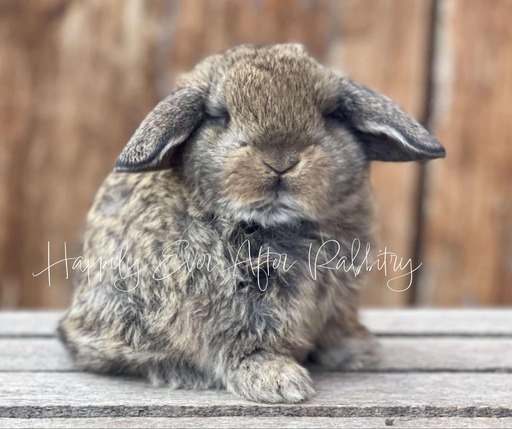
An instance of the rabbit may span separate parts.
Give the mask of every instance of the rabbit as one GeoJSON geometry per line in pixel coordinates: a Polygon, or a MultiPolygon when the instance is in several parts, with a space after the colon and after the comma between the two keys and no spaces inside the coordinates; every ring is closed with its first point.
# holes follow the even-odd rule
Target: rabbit
{"type": "MultiPolygon", "coordinates": [[[[320,64],[298,43],[261,46],[242,45],[209,57],[179,79],[175,90],[149,113],[120,154],[113,169],[99,189],[88,215],[82,241],[81,262],[96,261],[76,271],[73,300],[58,326],[59,335],[80,370],[144,377],[155,385],[178,389],[226,389],[241,398],[261,403],[298,403],[316,394],[307,366],[310,362],[327,371],[372,367],[378,361],[379,349],[376,339],[358,319],[358,298],[364,276],[362,272],[336,267],[336,261],[350,260],[354,242],[371,243],[372,202],[368,171],[371,161],[414,161],[445,157],[445,151],[438,141],[389,99],[320,64]]],[[[352,263],[361,263],[363,255],[359,252],[352,263]]]]}

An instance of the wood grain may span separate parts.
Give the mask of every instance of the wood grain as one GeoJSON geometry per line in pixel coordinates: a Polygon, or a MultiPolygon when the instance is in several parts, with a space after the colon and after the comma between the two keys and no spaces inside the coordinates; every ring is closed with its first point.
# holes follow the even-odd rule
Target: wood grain
{"type": "Polygon", "coordinates": [[[242,425],[262,427],[416,427],[509,427],[512,420],[512,392],[507,387],[512,384],[511,323],[512,312],[508,310],[443,311],[439,310],[366,310],[363,317],[386,329],[409,331],[409,336],[385,336],[380,338],[383,348],[383,362],[381,367],[371,372],[331,373],[313,372],[312,377],[317,394],[312,400],[302,404],[256,404],[237,398],[225,391],[204,391],[174,390],[153,387],[143,380],[76,372],[70,370],[70,362],[56,338],[25,336],[32,332],[37,335],[52,331],[59,312],[29,313],[0,312],[0,386],[0,426],[5,427],[197,427],[211,426],[231,428],[242,425]],[[483,338],[478,335],[494,327],[495,332],[509,332],[509,336],[502,338],[483,338]],[[445,333],[456,332],[442,337],[424,337],[435,329],[445,333]],[[456,333],[465,332],[468,337],[462,337],[456,333]]]}
{"type": "Polygon", "coordinates": [[[431,335],[458,336],[512,336],[512,313],[511,308],[506,309],[404,309],[397,311],[388,309],[384,310],[374,309],[362,311],[362,321],[369,327],[371,331],[381,335],[406,335],[427,336],[431,335]]]}
{"type": "MultiPolygon", "coordinates": [[[[373,332],[381,336],[425,336],[512,337],[512,311],[508,309],[479,309],[469,310],[423,309],[403,309],[399,310],[383,309],[363,309],[361,316],[363,323],[373,332]]],[[[0,311],[0,337],[51,337],[56,335],[57,322],[63,313],[59,311],[0,311]]]]}
{"type": "MultiPolygon", "coordinates": [[[[415,338],[386,337],[380,339],[381,351],[381,360],[378,366],[371,370],[376,372],[419,371],[463,371],[468,372],[499,371],[512,372],[512,338],[415,338]]],[[[60,342],[55,338],[34,339],[30,338],[0,338],[0,371],[41,371],[64,372],[74,371],[72,362],[60,342]]]]}
{"type": "Polygon", "coordinates": [[[52,261],[64,258],[63,243],[68,242],[68,256],[76,256],[76,241],[95,190],[112,167],[115,157],[138,124],[158,99],[152,82],[159,71],[152,64],[158,33],[155,26],[161,2],[142,3],[134,0],[105,2],[100,0],[80,1],[48,0],[34,2],[0,1],[0,59],[0,92],[0,120],[3,130],[0,176],[0,283],[2,287],[1,302],[4,306],[45,307],[59,308],[67,304],[72,289],[63,269],[54,270],[52,287],[48,287],[47,279],[31,277],[47,264],[47,242],[51,241],[52,261]]]}
{"type": "Polygon", "coordinates": [[[441,50],[436,61],[437,99],[434,124],[440,139],[447,148],[447,159],[430,164],[423,261],[428,270],[422,278],[420,288],[420,303],[430,305],[499,305],[512,302],[512,152],[510,144],[512,133],[510,94],[512,90],[512,56],[507,54],[512,43],[512,28],[509,23],[512,12],[512,2],[505,0],[455,0],[443,3],[438,24],[441,50]]]}
{"type": "Polygon", "coordinates": [[[211,427],[231,429],[243,427],[252,428],[322,428],[362,428],[389,429],[390,426],[398,428],[440,428],[445,429],[454,428],[458,429],[471,428],[490,428],[495,429],[512,427],[512,418],[429,418],[403,417],[387,418],[383,417],[365,418],[350,417],[346,418],[318,417],[279,417],[201,417],[153,418],[149,417],[139,418],[125,418],[121,417],[107,418],[91,418],[69,419],[64,418],[42,419],[0,419],[0,427],[5,428],[71,428],[96,428],[100,427],[121,428],[199,428],[211,427]]]}
{"type": "Polygon", "coordinates": [[[0,417],[35,418],[69,417],[184,417],[227,416],[246,416],[365,417],[413,416],[420,417],[512,417],[512,394],[502,388],[512,383],[512,374],[475,373],[470,377],[463,373],[353,373],[315,374],[313,378],[317,394],[311,401],[295,405],[285,404],[271,405],[251,403],[237,398],[225,391],[175,391],[163,388],[155,388],[142,381],[80,373],[0,373],[0,383],[2,390],[0,397],[0,417]]]}

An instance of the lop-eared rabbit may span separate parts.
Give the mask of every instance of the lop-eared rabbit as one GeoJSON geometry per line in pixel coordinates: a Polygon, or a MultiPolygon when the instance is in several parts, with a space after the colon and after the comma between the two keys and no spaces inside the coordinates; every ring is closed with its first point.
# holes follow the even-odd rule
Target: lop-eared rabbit
{"type": "Polygon", "coordinates": [[[237,396],[259,402],[300,402],[314,395],[313,382],[303,364],[310,361],[327,370],[355,369],[374,364],[378,354],[376,340],[358,320],[358,301],[362,272],[346,266],[362,264],[363,252],[353,255],[354,242],[371,243],[371,197],[368,177],[370,161],[413,161],[444,157],[444,148],[422,127],[391,100],[317,63],[300,45],[284,44],[259,47],[243,45],[205,59],[178,82],[177,88],[146,117],[120,155],[114,169],[101,186],[88,215],[81,248],[83,260],[92,264],[92,269],[77,271],[72,305],[60,323],[59,332],[79,369],[96,372],[146,377],[155,384],[175,388],[225,388],[237,396]]]}

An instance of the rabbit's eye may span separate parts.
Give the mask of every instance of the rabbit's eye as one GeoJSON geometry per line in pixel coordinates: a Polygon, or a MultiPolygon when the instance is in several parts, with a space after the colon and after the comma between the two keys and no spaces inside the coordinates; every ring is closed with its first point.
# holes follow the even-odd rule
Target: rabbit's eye
{"type": "Polygon", "coordinates": [[[217,108],[213,109],[207,109],[206,114],[206,120],[210,123],[215,126],[219,126],[223,128],[227,128],[229,124],[230,120],[230,116],[228,111],[224,108],[217,108]]]}

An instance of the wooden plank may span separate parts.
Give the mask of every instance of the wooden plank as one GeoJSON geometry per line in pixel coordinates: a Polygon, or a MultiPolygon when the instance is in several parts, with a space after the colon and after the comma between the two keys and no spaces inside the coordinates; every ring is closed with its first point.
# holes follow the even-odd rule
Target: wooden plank
{"type": "MultiPolygon", "coordinates": [[[[512,336],[512,309],[402,309],[398,310],[384,309],[362,309],[361,318],[371,331],[379,335],[389,335],[398,336],[402,335],[425,336],[453,335],[464,336],[512,336]]],[[[55,336],[56,323],[63,314],[59,311],[15,311],[0,311],[0,336],[34,336],[55,336]]]]}
{"type": "Polygon", "coordinates": [[[60,311],[0,311],[0,336],[55,336],[58,321],[64,313],[60,311]]]}
{"type": "Polygon", "coordinates": [[[387,429],[391,427],[402,428],[455,428],[459,429],[468,428],[490,428],[495,429],[512,427],[512,418],[424,418],[406,417],[386,418],[382,417],[368,418],[296,417],[206,417],[150,418],[119,418],[91,418],[69,419],[64,418],[46,419],[0,419],[0,427],[14,429],[29,428],[96,428],[100,427],[121,428],[199,428],[211,427],[229,429],[242,427],[253,428],[323,428],[366,428],[387,429]]]}
{"type": "Polygon", "coordinates": [[[69,371],[73,370],[72,362],[61,343],[56,338],[40,339],[22,339],[0,338],[0,371],[69,371]]]}
{"type": "Polygon", "coordinates": [[[0,93],[0,120],[4,131],[0,164],[0,261],[1,306],[11,306],[60,308],[68,303],[72,288],[62,267],[54,268],[51,288],[44,277],[33,278],[32,273],[37,272],[47,265],[47,241],[52,241],[52,261],[64,258],[63,244],[68,243],[68,256],[77,256],[76,242],[95,191],[113,165],[115,158],[138,124],[160,97],[156,93],[154,82],[162,73],[155,61],[162,2],[126,2],[122,0],[75,2],[63,0],[32,2],[0,1],[0,93]]]}
{"type": "Polygon", "coordinates": [[[429,165],[428,202],[425,221],[424,264],[428,272],[422,277],[420,300],[422,304],[451,306],[463,304],[476,305],[503,305],[512,301],[512,152],[510,145],[512,134],[512,122],[510,118],[510,94],[512,90],[512,64],[509,47],[512,43],[512,29],[509,18],[512,13],[512,3],[508,0],[456,0],[443,3],[438,28],[441,50],[437,58],[437,81],[435,123],[437,133],[447,149],[447,159],[429,165]]]}
{"type": "Polygon", "coordinates": [[[369,309],[362,312],[362,319],[373,332],[382,335],[450,335],[477,336],[512,336],[512,309],[415,309],[389,310],[369,309]]]}
{"type": "MultiPolygon", "coordinates": [[[[331,20],[336,23],[333,28],[337,35],[329,47],[329,59],[331,63],[346,70],[349,76],[390,96],[412,115],[421,120],[424,114],[426,89],[428,82],[429,41],[432,1],[428,0],[367,0],[363,2],[356,0],[334,1],[336,7],[331,13],[331,20]]],[[[376,211],[375,216],[377,239],[373,250],[376,255],[386,247],[388,251],[395,253],[405,261],[413,257],[416,201],[418,194],[418,164],[372,163],[371,179],[375,195],[376,211]]],[[[405,277],[387,284],[390,279],[405,273],[399,272],[385,277],[383,271],[372,271],[362,300],[366,305],[395,306],[406,305],[409,299],[407,290],[409,278],[405,277]]]]}
{"type": "MultiPolygon", "coordinates": [[[[421,338],[385,337],[380,339],[382,359],[375,371],[381,372],[392,371],[504,371],[512,372],[512,339],[508,338],[421,338]]],[[[0,371],[48,371],[65,372],[74,370],[71,361],[60,342],[55,338],[36,339],[2,338],[0,342],[0,371]]]]}
{"type": "Polygon", "coordinates": [[[163,388],[155,388],[141,381],[79,373],[62,373],[57,376],[53,373],[0,373],[0,417],[34,418],[71,417],[166,417],[251,416],[356,417],[512,417],[512,392],[503,387],[512,385],[512,374],[475,373],[470,376],[464,373],[400,373],[314,374],[314,382],[318,394],[311,401],[301,404],[284,404],[272,405],[251,403],[235,397],[224,391],[174,391],[163,388]]]}

